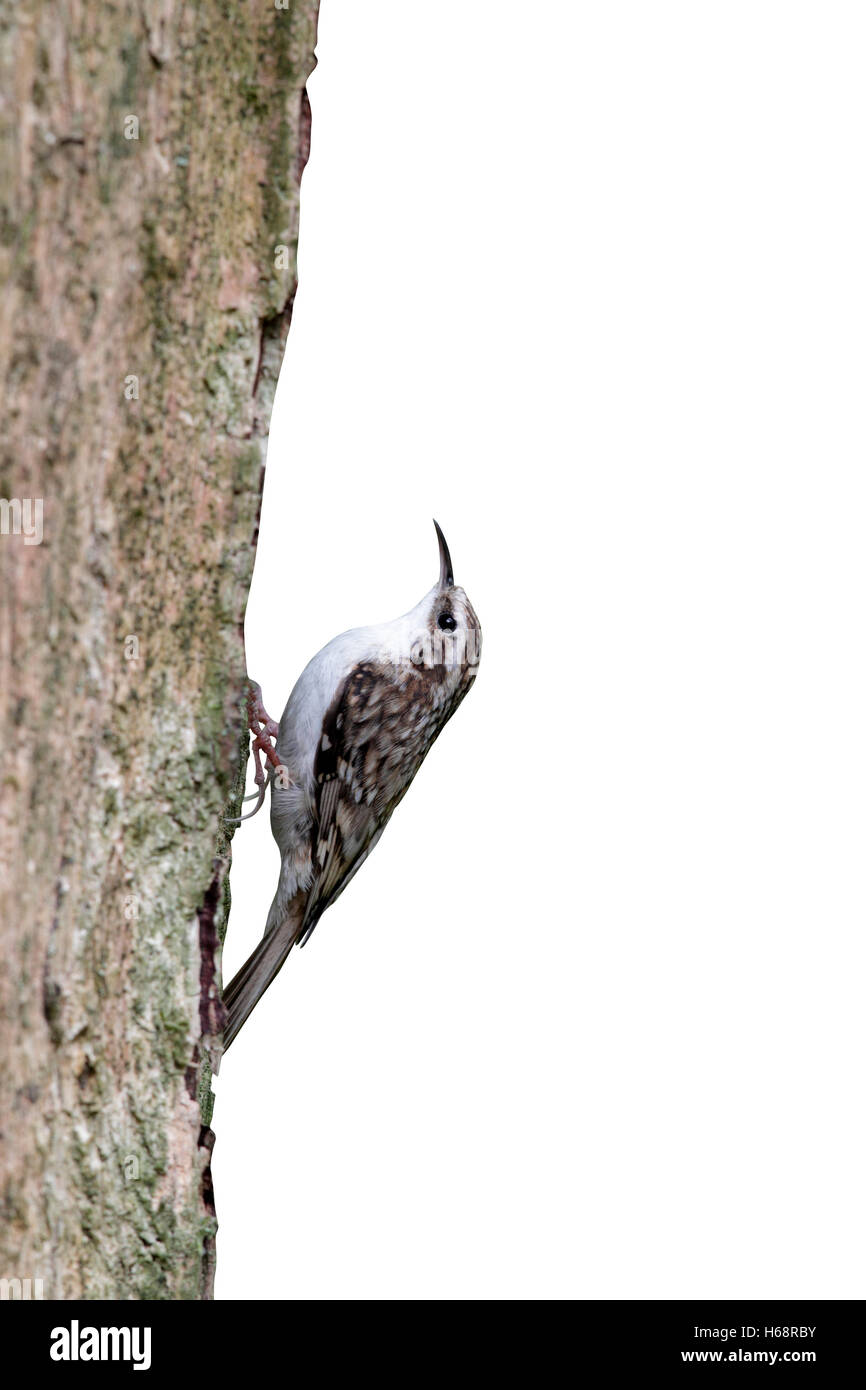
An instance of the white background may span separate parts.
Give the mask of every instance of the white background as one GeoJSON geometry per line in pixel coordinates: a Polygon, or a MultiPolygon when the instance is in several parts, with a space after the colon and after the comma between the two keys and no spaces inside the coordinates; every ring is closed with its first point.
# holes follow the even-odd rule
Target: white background
{"type": "MultiPolygon", "coordinates": [[[[215,1116],[220,1297],[863,1297],[863,970],[866,690],[863,632],[866,303],[864,12],[859,4],[515,3],[511,0],[323,0],[301,221],[300,289],[273,422],[258,558],[247,622],[248,663],[277,718],[302,665],[337,631],[404,613],[436,579],[435,514],[485,632],[479,681],[431,753],[370,862],[278,979],[222,1065],[215,1116]]],[[[259,939],[279,862],[265,812],[237,835],[226,980],[259,939]]]]}

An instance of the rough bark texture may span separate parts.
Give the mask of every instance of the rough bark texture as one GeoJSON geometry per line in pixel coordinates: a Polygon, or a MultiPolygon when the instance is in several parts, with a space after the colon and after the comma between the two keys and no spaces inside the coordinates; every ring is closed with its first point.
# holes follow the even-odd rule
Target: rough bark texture
{"type": "Polygon", "coordinates": [[[222,1026],[217,950],[225,918],[228,845],[219,827],[245,767],[243,614],[254,555],[266,433],[295,287],[299,183],[310,139],[305,82],[313,64],[317,0],[113,0],[0,0],[0,498],[5,499],[0,538],[0,961],[0,1279],[42,1279],[45,1298],[196,1298],[212,1294],[214,1217],[210,1179],[209,1089],[205,1049],[222,1026]],[[17,531],[17,503],[43,499],[43,543],[29,545],[17,531]]]}

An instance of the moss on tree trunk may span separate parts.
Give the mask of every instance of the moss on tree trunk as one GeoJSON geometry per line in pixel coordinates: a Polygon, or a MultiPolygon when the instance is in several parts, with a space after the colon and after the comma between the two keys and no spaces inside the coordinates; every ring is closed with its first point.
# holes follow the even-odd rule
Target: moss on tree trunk
{"type": "Polygon", "coordinates": [[[21,0],[0,5],[0,497],[0,724],[0,956],[0,1278],[42,1279],[45,1298],[198,1298],[212,1295],[214,1232],[205,1047],[222,1026],[217,952],[227,910],[228,843],[220,823],[245,767],[243,615],[255,548],[267,427],[295,289],[299,183],[310,140],[305,83],[313,64],[317,0],[180,3],[176,0],[21,0]]]}

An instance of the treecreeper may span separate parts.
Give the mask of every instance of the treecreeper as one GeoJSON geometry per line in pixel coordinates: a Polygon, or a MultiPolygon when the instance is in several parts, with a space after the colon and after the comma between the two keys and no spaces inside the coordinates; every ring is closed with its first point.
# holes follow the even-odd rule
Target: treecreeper
{"type": "Polygon", "coordinates": [[[432,745],[474,682],[480,657],[482,629],[464,590],[455,584],[450,553],[440,526],[435,521],[441,570],[436,584],[408,613],[390,622],[353,629],[334,638],[308,663],[292,691],[278,726],[266,713],[258,685],[250,684],[249,711],[258,786],[256,814],[271,784],[271,829],[282,856],[279,881],[261,942],[225,989],[224,1051],[229,1047],[296,944],[305,945],[325,911],[337,898],[372,851],[432,745]]]}

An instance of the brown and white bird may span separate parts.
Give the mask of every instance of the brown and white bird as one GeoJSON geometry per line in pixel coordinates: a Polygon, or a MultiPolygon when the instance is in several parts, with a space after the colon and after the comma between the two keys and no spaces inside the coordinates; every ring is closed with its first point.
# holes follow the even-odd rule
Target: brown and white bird
{"type": "MultiPolygon", "coordinates": [[[[255,696],[250,710],[255,752],[264,751],[271,764],[271,828],[281,853],[280,877],[262,941],[223,992],[228,1015],[223,1046],[227,1049],[297,943],[304,946],[320,919],[371,852],[431,746],[473,683],[480,655],[481,635],[478,619],[464,591],[454,584],[450,553],[437,522],[441,574],[436,585],[410,612],[392,622],[351,630],[333,639],[308,664],[291,693],[277,731],[255,696]],[[267,734],[276,734],[276,748],[271,748],[267,734]]],[[[257,776],[263,797],[266,777],[257,759],[257,776]]]]}

